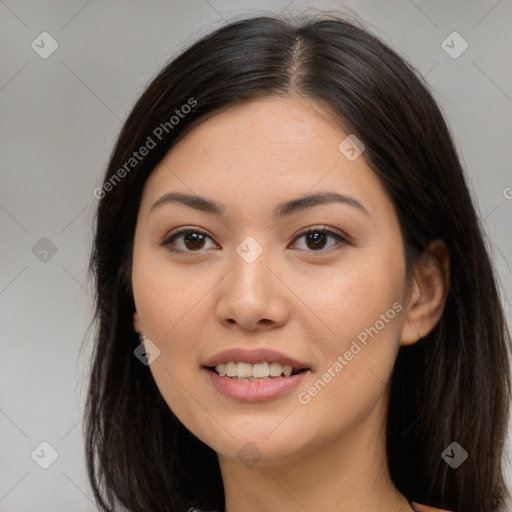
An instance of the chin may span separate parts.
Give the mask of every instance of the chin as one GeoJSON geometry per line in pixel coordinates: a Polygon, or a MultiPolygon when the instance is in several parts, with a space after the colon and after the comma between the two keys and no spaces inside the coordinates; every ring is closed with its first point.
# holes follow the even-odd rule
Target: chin
{"type": "Polygon", "coordinates": [[[215,438],[212,438],[212,431],[204,432],[199,432],[195,435],[217,452],[218,456],[239,461],[248,466],[258,463],[259,467],[263,465],[270,466],[281,464],[294,458],[307,449],[314,437],[309,439],[303,425],[299,426],[282,425],[275,427],[283,420],[282,416],[278,421],[269,419],[256,425],[240,427],[235,422],[230,424],[229,432],[233,434],[233,438],[219,426],[215,438]]]}

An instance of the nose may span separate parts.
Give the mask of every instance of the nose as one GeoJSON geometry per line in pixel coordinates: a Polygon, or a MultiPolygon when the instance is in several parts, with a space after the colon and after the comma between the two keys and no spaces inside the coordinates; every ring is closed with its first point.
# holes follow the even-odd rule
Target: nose
{"type": "Polygon", "coordinates": [[[249,263],[236,253],[232,259],[232,269],[220,283],[217,291],[218,295],[216,310],[217,319],[225,327],[237,325],[241,328],[249,331],[268,330],[283,326],[289,318],[289,306],[286,293],[287,289],[276,276],[277,273],[267,250],[263,252],[256,260],[249,263]]]}

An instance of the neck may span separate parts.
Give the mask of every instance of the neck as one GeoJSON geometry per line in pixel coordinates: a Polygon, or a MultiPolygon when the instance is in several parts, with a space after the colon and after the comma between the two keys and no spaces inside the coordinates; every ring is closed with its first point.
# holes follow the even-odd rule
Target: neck
{"type": "MultiPolygon", "coordinates": [[[[242,462],[219,455],[219,462],[224,484],[226,512],[255,512],[263,510],[271,512],[323,512],[327,509],[342,512],[378,511],[383,512],[410,512],[410,506],[391,481],[387,464],[385,445],[385,427],[381,408],[377,406],[364,420],[341,434],[337,433],[331,437],[294,451],[293,455],[277,460],[265,456],[251,467],[245,466],[242,462]]],[[[255,445],[263,447],[263,442],[255,441],[255,445]]]]}

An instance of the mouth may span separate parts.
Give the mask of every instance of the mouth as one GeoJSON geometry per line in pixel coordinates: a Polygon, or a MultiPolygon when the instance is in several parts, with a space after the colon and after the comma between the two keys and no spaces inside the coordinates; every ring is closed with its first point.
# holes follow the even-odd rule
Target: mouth
{"type": "Polygon", "coordinates": [[[202,368],[217,391],[226,397],[237,402],[259,402],[271,400],[287,395],[302,382],[313,369],[310,364],[305,363],[277,351],[260,347],[255,349],[234,348],[218,353],[205,361],[202,368]]]}
{"type": "Polygon", "coordinates": [[[273,361],[265,361],[257,363],[251,363],[240,361],[230,361],[225,363],[220,363],[214,366],[206,367],[206,369],[222,377],[226,377],[232,380],[243,381],[261,381],[284,378],[288,378],[292,376],[310,370],[306,367],[297,367],[273,361]]]}
{"type": "Polygon", "coordinates": [[[310,372],[309,368],[295,368],[291,366],[273,362],[251,363],[231,361],[227,363],[220,363],[214,366],[202,367],[216,390],[224,396],[238,403],[243,402],[262,402],[272,400],[289,394],[295,388],[301,384],[310,372]]]}

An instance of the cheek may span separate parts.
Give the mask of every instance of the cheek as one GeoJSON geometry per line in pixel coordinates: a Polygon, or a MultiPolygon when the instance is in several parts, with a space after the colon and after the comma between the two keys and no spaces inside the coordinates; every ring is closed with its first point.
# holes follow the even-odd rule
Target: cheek
{"type": "Polygon", "coordinates": [[[188,389],[194,382],[191,369],[200,368],[200,354],[197,348],[197,341],[207,339],[205,332],[208,301],[208,291],[212,288],[219,278],[206,268],[200,269],[194,266],[181,266],[171,263],[168,256],[162,250],[156,257],[154,252],[141,249],[139,253],[134,255],[132,281],[136,308],[141,318],[144,335],[157,345],[160,351],[159,357],[151,364],[150,369],[165,399],[182,401],[183,390],[181,385],[188,389]]]}
{"type": "Polygon", "coordinates": [[[310,303],[318,307],[318,316],[330,327],[325,336],[316,337],[315,342],[322,355],[322,364],[305,389],[304,399],[313,402],[311,410],[335,403],[343,403],[344,412],[335,415],[338,422],[340,414],[347,421],[368,413],[381,397],[392,371],[399,347],[399,336],[401,325],[402,297],[401,293],[405,272],[405,263],[397,251],[384,252],[381,246],[362,251],[350,261],[345,261],[343,268],[332,274],[322,287],[322,294],[317,290],[310,295],[310,303]]]}
{"type": "Polygon", "coordinates": [[[329,328],[323,336],[315,335],[314,342],[321,355],[322,364],[300,390],[299,401],[310,415],[325,418],[323,425],[317,425],[320,430],[331,429],[335,433],[341,424],[347,427],[358,422],[372,411],[382,399],[386,389],[386,383],[390,377],[399,347],[400,322],[402,306],[400,293],[402,276],[400,263],[391,265],[384,259],[370,258],[366,261],[361,259],[347,271],[339,272],[329,280],[324,293],[312,293],[309,300],[314,309],[329,328]]]}
{"type": "Polygon", "coordinates": [[[201,296],[203,296],[208,288],[209,279],[200,272],[189,270],[193,267],[182,267],[171,263],[165,251],[161,251],[155,256],[154,251],[141,249],[139,253],[134,255],[132,281],[136,308],[141,317],[148,337],[152,336],[167,345],[167,339],[172,338],[182,323],[187,323],[190,314],[194,314],[194,304],[199,305],[201,296]]]}
{"type": "Polygon", "coordinates": [[[208,291],[208,281],[198,276],[193,277],[174,268],[163,258],[141,254],[139,258],[134,258],[133,288],[136,307],[142,321],[143,333],[159,348],[160,354],[148,367],[163,398],[169,407],[180,419],[188,424],[198,413],[195,403],[190,397],[198,394],[191,368],[200,365],[197,353],[193,348],[194,341],[202,338],[201,327],[204,323],[199,318],[204,312],[201,307],[201,297],[208,291]]]}
{"type": "MultiPolygon", "coordinates": [[[[329,329],[330,335],[326,338],[333,338],[338,341],[332,344],[327,352],[337,351],[353,339],[366,328],[373,326],[384,314],[389,322],[385,322],[385,332],[395,332],[398,326],[396,309],[392,309],[393,303],[401,301],[405,272],[405,264],[400,255],[393,255],[372,249],[356,254],[355,252],[344,260],[342,265],[325,276],[314,287],[310,283],[304,286],[301,292],[305,298],[304,302],[313,310],[329,329]]],[[[377,327],[382,327],[380,321],[377,327]]]]}

